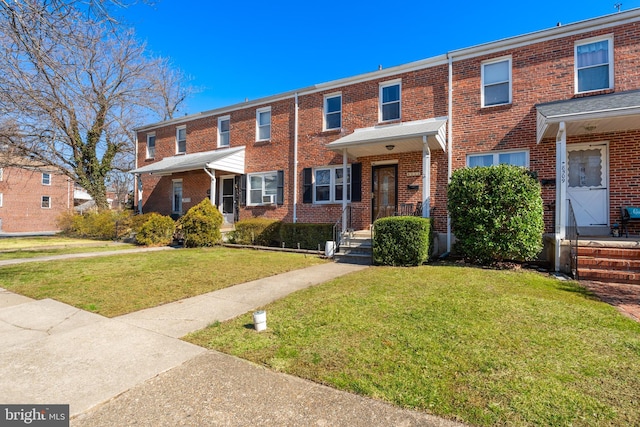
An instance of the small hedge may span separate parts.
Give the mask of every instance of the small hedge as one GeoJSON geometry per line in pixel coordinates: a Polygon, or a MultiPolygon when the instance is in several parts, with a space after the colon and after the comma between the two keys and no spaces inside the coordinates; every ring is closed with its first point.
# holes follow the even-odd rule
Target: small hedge
{"type": "Polygon", "coordinates": [[[229,234],[229,242],[234,244],[268,246],[279,246],[279,231],[281,222],[276,220],[263,218],[254,218],[240,221],[235,224],[235,230],[229,234]]]}
{"type": "Polygon", "coordinates": [[[222,238],[220,230],[223,220],[222,215],[218,209],[210,203],[209,198],[205,198],[202,202],[188,210],[187,213],[178,220],[178,227],[183,234],[185,247],[203,247],[212,246],[220,243],[222,238]]]}
{"type": "Polygon", "coordinates": [[[296,223],[283,223],[280,228],[280,240],[286,247],[298,249],[298,243],[300,249],[317,250],[320,244],[320,248],[324,248],[326,241],[333,241],[333,224],[296,223]]]}
{"type": "Polygon", "coordinates": [[[76,237],[104,240],[118,240],[129,235],[131,231],[132,219],[133,215],[131,211],[107,210],[102,211],[89,212],[82,214],[67,212],[60,215],[57,219],[57,223],[63,234],[76,237]]]}
{"type": "Polygon", "coordinates": [[[175,229],[175,222],[171,217],[161,215],[157,213],[152,213],[150,214],[145,214],[146,220],[140,227],[135,238],[137,244],[148,246],[164,246],[168,245],[172,242],[175,229]]]}
{"type": "Polygon", "coordinates": [[[427,218],[404,216],[388,217],[377,219],[374,224],[373,249],[374,264],[380,265],[403,266],[417,266],[427,261],[430,253],[431,231],[431,220],[427,218]]]}

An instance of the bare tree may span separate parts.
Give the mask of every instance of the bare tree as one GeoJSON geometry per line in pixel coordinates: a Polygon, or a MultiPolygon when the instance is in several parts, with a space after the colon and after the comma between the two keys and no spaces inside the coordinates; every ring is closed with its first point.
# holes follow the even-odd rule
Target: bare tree
{"type": "Polygon", "coordinates": [[[99,208],[107,208],[106,182],[111,171],[131,167],[135,142],[131,129],[150,119],[150,114],[161,119],[172,117],[189,92],[180,81],[181,73],[170,70],[168,61],[161,58],[152,59],[145,55],[144,46],[137,41],[132,32],[122,28],[108,15],[107,6],[116,1],[44,0],[0,1],[0,56],[5,59],[0,62],[0,116],[5,122],[0,127],[0,137],[15,152],[47,166],[55,166],[85,189],[93,198],[99,208]],[[171,81],[163,85],[165,77],[171,81]]]}

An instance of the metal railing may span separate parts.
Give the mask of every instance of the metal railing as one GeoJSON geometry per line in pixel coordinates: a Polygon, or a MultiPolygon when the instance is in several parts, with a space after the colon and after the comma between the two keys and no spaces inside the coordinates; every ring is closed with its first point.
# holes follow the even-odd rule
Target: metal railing
{"type": "Polygon", "coordinates": [[[333,230],[333,239],[335,243],[335,252],[338,252],[340,248],[340,244],[342,243],[343,235],[343,220],[346,212],[346,225],[344,229],[348,231],[351,227],[352,221],[352,205],[348,204],[341,212],[338,220],[334,223],[333,230]]]}
{"type": "Polygon", "coordinates": [[[568,198],[568,213],[567,224],[565,232],[565,238],[570,242],[570,270],[572,275],[575,280],[579,280],[578,263],[578,246],[579,232],[573,208],[570,200],[568,198]]]}

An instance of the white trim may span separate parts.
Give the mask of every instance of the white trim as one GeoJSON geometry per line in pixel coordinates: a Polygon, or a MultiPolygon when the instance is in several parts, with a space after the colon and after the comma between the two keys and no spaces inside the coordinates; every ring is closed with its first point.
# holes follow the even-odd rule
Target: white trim
{"type": "Polygon", "coordinates": [[[323,131],[338,130],[342,128],[342,118],[343,120],[342,107],[343,103],[342,92],[336,92],[332,93],[323,95],[323,131]],[[327,128],[327,122],[326,120],[328,112],[327,109],[327,100],[330,99],[335,98],[340,96],[340,109],[337,111],[333,111],[329,114],[336,114],[336,113],[340,115],[340,126],[333,128],[327,128]]]}
{"type": "Polygon", "coordinates": [[[41,209],[51,209],[52,207],[52,200],[51,196],[46,195],[42,195],[44,196],[41,196],[41,209]],[[48,206],[44,206],[44,199],[47,198],[48,200],[48,206]]]}
{"type": "Polygon", "coordinates": [[[3,181],[3,169],[4,168],[0,167],[0,182],[3,181]]]}
{"type": "Polygon", "coordinates": [[[187,150],[186,149],[186,144],[187,136],[186,125],[181,125],[183,126],[178,126],[176,127],[175,144],[175,153],[178,154],[186,154],[187,150]],[[181,130],[184,130],[184,151],[180,151],[179,148],[179,143],[181,140],[179,139],[179,135],[181,130]]]}
{"type": "Polygon", "coordinates": [[[0,192],[0,208],[3,207],[3,193],[0,192]]]}
{"type": "Polygon", "coordinates": [[[379,83],[378,106],[378,122],[383,123],[397,121],[402,119],[402,78],[396,79],[379,83]],[[398,94],[398,100],[396,101],[388,102],[387,104],[383,104],[383,89],[393,86],[398,86],[399,93],[398,94]],[[390,119],[384,120],[383,115],[383,106],[391,104],[398,102],[398,117],[390,119]]]}
{"type": "MultiPolygon", "coordinates": [[[[267,141],[271,140],[272,130],[272,125],[271,106],[256,109],[256,131],[255,138],[256,142],[261,141],[267,141]],[[269,125],[268,123],[269,130],[269,138],[260,138],[260,129],[261,127],[260,122],[260,118],[261,114],[269,112],[269,125]]],[[[263,128],[268,125],[262,125],[263,128]]]]}
{"type": "Polygon", "coordinates": [[[171,210],[172,214],[182,215],[183,211],[183,201],[182,201],[184,194],[183,179],[172,179],[171,203],[171,210]],[[180,204],[179,209],[174,209],[176,208],[175,201],[176,192],[175,191],[177,183],[180,183],[180,204]]]}
{"type": "Polygon", "coordinates": [[[217,124],[217,147],[220,148],[225,147],[229,147],[230,145],[230,115],[228,115],[224,116],[218,117],[217,124]],[[222,144],[222,137],[223,133],[221,130],[221,123],[224,121],[229,121],[228,129],[225,133],[227,137],[227,142],[226,144],[222,144]]]}
{"type": "Polygon", "coordinates": [[[156,136],[156,132],[149,132],[151,133],[147,133],[146,150],[146,159],[154,159],[155,157],[156,136]],[[150,150],[149,152],[150,143],[149,145],[150,138],[154,138],[153,155],[150,155],[150,150]]]}
{"type": "Polygon", "coordinates": [[[262,206],[267,204],[263,203],[262,204],[263,196],[267,195],[265,188],[265,182],[264,177],[270,175],[274,175],[276,179],[276,192],[273,196],[277,197],[277,188],[278,170],[274,170],[270,171],[253,173],[248,173],[246,177],[246,206],[262,206]],[[261,202],[259,203],[251,203],[251,176],[260,176],[262,179],[262,185],[260,198],[261,202]]]}
{"type": "Polygon", "coordinates": [[[351,163],[344,163],[344,154],[343,157],[343,164],[317,167],[312,169],[312,202],[319,205],[330,204],[344,203],[346,198],[346,202],[349,203],[352,197],[345,197],[350,194],[351,182],[351,163]],[[329,195],[329,200],[322,200],[318,201],[316,198],[316,172],[322,170],[330,170],[329,195]],[[344,173],[345,168],[348,171],[347,175],[349,179],[345,185],[345,179],[343,174],[343,199],[339,200],[336,199],[335,190],[337,185],[336,180],[336,171],[340,170],[344,173]],[[350,190],[344,191],[346,186],[350,190]]]}
{"type": "Polygon", "coordinates": [[[574,93],[577,94],[588,94],[587,93],[614,89],[614,38],[613,34],[610,34],[601,36],[578,40],[574,44],[574,93]],[[578,60],[577,62],[578,55],[577,50],[579,46],[596,43],[602,41],[608,41],[608,59],[609,83],[608,87],[582,91],[579,91],[578,70],[578,60]]]}
{"type": "MultiPolygon", "coordinates": [[[[218,181],[219,181],[218,190],[219,197],[220,201],[219,205],[217,206],[220,213],[224,216],[223,210],[224,200],[224,194],[223,190],[224,186],[224,180],[231,179],[235,186],[235,175],[231,175],[227,174],[228,175],[220,175],[218,181]]],[[[235,188],[232,194],[233,198],[233,202],[232,211],[237,202],[235,199],[235,188]]],[[[232,222],[225,222],[232,225],[234,222],[233,217],[234,219],[235,212],[231,212],[232,218],[232,222]]],[[[215,206],[215,200],[211,199],[212,202],[215,206]]],[[[225,214],[228,215],[230,214],[225,214]]]]}
{"type": "Polygon", "coordinates": [[[52,174],[49,172],[42,172],[41,180],[41,184],[47,186],[51,186],[52,184],[52,174]],[[45,182],[45,175],[48,176],[48,182],[45,182]]]}
{"type": "Polygon", "coordinates": [[[489,151],[483,152],[474,152],[466,154],[466,166],[469,167],[469,158],[477,156],[486,156],[490,155],[493,156],[492,162],[492,166],[499,165],[499,157],[501,154],[520,153],[525,153],[525,165],[524,167],[528,169],[530,164],[530,149],[510,149],[508,150],[489,151]]]}
{"type": "Polygon", "coordinates": [[[498,58],[494,58],[490,60],[484,61],[481,64],[481,107],[487,108],[504,105],[508,105],[512,104],[512,56],[510,55],[500,57],[498,58]],[[507,83],[508,85],[508,101],[503,103],[499,103],[487,105],[485,103],[485,89],[487,86],[485,83],[485,66],[504,62],[506,61],[508,64],[508,80],[505,82],[495,82],[490,85],[495,85],[507,83]]]}

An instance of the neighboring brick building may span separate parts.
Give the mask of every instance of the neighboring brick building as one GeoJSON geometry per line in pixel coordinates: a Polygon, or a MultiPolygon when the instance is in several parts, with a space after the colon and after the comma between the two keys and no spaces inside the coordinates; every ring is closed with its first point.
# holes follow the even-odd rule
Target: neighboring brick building
{"type": "Polygon", "coordinates": [[[557,249],[564,237],[570,200],[583,236],[608,234],[610,225],[619,220],[621,205],[640,205],[640,9],[636,9],[455,51],[416,62],[137,128],[138,150],[136,174],[138,207],[142,210],[179,215],[209,195],[228,221],[260,216],[295,222],[335,223],[347,206],[352,210],[352,227],[367,228],[375,218],[424,206],[423,216],[433,216],[442,252],[451,246],[451,231],[447,222],[446,187],[451,172],[462,167],[509,163],[526,167],[537,174],[543,186],[546,231],[557,249]]]}
{"type": "Polygon", "coordinates": [[[74,184],[65,176],[52,169],[31,167],[26,161],[23,167],[11,166],[0,167],[0,233],[37,232],[49,232],[58,230],[57,219],[60,214],[73,208],[74,184]]]}

